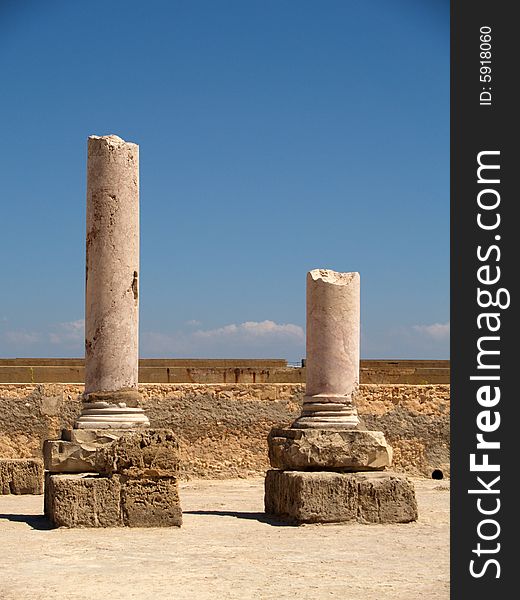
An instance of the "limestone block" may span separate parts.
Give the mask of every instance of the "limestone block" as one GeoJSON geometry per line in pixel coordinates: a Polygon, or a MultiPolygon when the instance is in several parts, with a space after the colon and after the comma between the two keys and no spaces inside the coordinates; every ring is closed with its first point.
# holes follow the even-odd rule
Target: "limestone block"
{"type": "Polygon", "coordinates": [[[43,464],[40,459],[30,458],[25,459],[0,459],[0,494],[14,494],[18,495],[25,494],[43,494],[43,464]]]}
{"type": "Polygon", "coordinates": [[[98,450],[96,460],[96,471],[109,475],[116,473],[131,477],[138,477],[145,478],[149,477],[174,476],[178,473],[179,465],[179,445],[177,439],[172,430],[166,429],[143,429],[125,433],[112,443],[103,447],[98,450]]]}
{"type": "Polygon", "coordinates": [[[92,472],[96,471],[95,465],[96,461],[96,446],[59,440],[45,440],[43,448],[43,453],[45,469],[52,473],[75,473],[92,472]]]}
{"type": "Polygon", "coordinates": [[[121,484],[117,477],[113,478],[101,477],[95,474],[57,474],[47,476],[44,501],[46,514],[51,521],[57,526],[70,527],[111,527],[123,525],[120,500],[121,492],[121,484]]]}
{"type": "Polygon", "coordinates": [[[381,470],[391,465],[392,457],[392,448],[388,445],[382,432],[376,431],[349,430],[307,429],[281,429],[275,428],[270,431],[268,438],[270,463],[272,467],[287,470],[298,470],[317,469],[335,471],[358,471],[381,470]]]}
{"type": "Polygon", "coordinates": [[[52,473],[70,473],[101,472],[105,470],[99,468],[99,461],[96,460],[97,450],[114,442],[123,434],[125,430],[101,430],[74,429],[70,430],[63,430],[62,434],[63,440],[45,440],[43,448],[43,452],[45,469],[52,473]]]}
{"type": "Polygon", "coordinates": [[[95,474],[56,474],[46,473],[45,486],[44,509],[45,515],[57,526],[70,527],[161,527],[180,526],[182,522],[182,514],[178,491],[178,483],[175,477],[136,479],[118,475],[106,477],[95,474]]]}
{"type": "Polygon", "coordinates": [[[68,429],[62,431],[62,439],[67,441],[74,442],[81,444],[92,444],[98,446],[104,445],[108,443],[112,443],[125,433],[129,433],[127,429],[108,429],[68,429]]]}
{"type": "Polygon", "coordinates": [[[130,527],[159,527],[182,526],[182,514],[179,497],[177,480],[174,476],[154,479],[128,479],[122,486],[121,504],[124,524],[130,527]]]}
{"type": "Polygon", "coordinates": [[[51,508],[52,503],[48,491],[50,484],[50,479],[53,474],[48,471],[44,471],[44,515],[50,520],[51,508]]]}
{"type": "Polygon", "coordinates": [[[265,481],[265,512],[296,523],[324,523],[356,521],[362,523],[405,523],[417,520],[418,512],[413,484],[405,477],[389,472],[338,473],[330,472],[311,472],[268,470],[265,481]]]}

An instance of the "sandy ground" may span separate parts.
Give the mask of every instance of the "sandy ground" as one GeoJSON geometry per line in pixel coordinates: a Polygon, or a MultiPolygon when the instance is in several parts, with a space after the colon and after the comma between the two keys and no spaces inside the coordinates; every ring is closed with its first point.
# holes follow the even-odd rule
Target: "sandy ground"
{"type": "Polygon", "coordinates": [[[263,479],[214,481],[202,480],[181,484],[181,497],[185,522],[181,529],[52,529],[42,517],[42,496],[0,496],[0,600],[101,599],[253,599],[294,598],[305,599],[340,598],[344,600],[432,600],[449,599],[449,482],[414,479],[421,517],[417,523],[402,525],[328,525],[282,526],[266,519],[263,513],[263,479]]]}

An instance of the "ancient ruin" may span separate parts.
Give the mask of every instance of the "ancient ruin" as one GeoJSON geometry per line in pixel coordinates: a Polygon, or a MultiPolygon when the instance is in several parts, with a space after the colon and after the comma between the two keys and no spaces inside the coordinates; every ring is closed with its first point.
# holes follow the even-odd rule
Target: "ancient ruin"
{"type": "Polygon", "coordinates": [[[273,468],[267,472],[265,483],[265,512],[299,522],[337,522],[355,520],[362,522],[393,523],[417,520],[417,505],[412,483],[405,477],[383,470],[391,465],[392,451],[381,431],[366,431],[360,424],[355,404],[359,383],[360,293],[360,278],[358,273],[340,273],[324,269],[317,269],[307,273],[307,316],[306,389],[301,416],[287,429],[273,428],[268,436],[270,464],[273,468]]]}
{"type": "Polygon", "coordinates": [[[178,443],[172,430],[148,429],[149,421],[140,405],[138,386],[139,237],[139,161],[138,146],[111,135],[102,137],[91,136],[88,141],[85,334],[85,385],[83,409],[72,430],[64,430],[61,440],[47,440],[44,445],[45,481],[45,513],[55,525],[74,527],[120,526],[179,526],[182,519],[177,487],[178,463],[178,443]]]}
{"type": "MultiPolygon", "coordinates": [[[[138,384],[139,251],[139,146],[112,135],[88,139],[85,331],[85,384],[81,411],[72,428],[65,428],[60,439],[45,440],[43,451],[45,471],[45,513],[55,525],[72,527],[141,526],[179,526],[182,520],[177,481],[180,473],[179,438],[171,429],[153,429],[142,407],[138,384]]],[[[410,522],[418,518],[413,484],[405,477],[385,470],[392,465],[392,451],[382,431],[366,429],[360,421],[355,400],[360,397],[360,278],[358,273],[342,273],[318,268],[307,274],[307,319],[306,384],[301,413],[289,428],[272,427],[268,438],[270,466],[265,479],[265,512],[297,522],[338,522],[351,521],[386,523],[410,522]]],[[[16,478],[22,482],[26,465],[12,462],[4,475],[5,489],[37,490],[36,483],[13,485],[16,478]]]]}

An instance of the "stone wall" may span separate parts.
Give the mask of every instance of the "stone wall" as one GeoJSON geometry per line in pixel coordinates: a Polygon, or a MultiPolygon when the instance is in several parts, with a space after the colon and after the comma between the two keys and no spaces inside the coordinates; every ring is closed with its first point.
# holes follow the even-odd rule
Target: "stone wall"
{"type": "MultiPolygon", "coordinates": [[[[306,368],[290,366],[283,359],[139,359],[139,380],[140,384],[153,383],[166,383],[170,384],[189,383],[209,384],[222,383],[306,383],[306,368]]],[[[360,360],[360,383],[389,384],[448,384],[450,380],[450,360],[360,360]]],[[[82,384],[85,380],[84,359],[42,358],[4,359],[0,358],[0,383],[73,383],[82,384]]]]}
{"type": "MultiPolygon", "coordinates": [[[[143,406],[153,427],[171,427],[179,434],[184,476],[211,478],[246,477],[262,474],[268,466],[266,437],[272,426],[288,425],[299,414],[304,388],[301,384],[144,384],[139,387],[143,397],[143,406]]],[[[362,384],[356,403],[365,428],[382,430],[393,447],[395,469],[414,475],[430,477],[433,470],[439,469],[449,477],[449,385],[362,384]]],[[[43,440],[58,437],[62,428],[70,428],[80,410],[81,384],[0,384],[0,458],[40,457],[43,440]]]]}

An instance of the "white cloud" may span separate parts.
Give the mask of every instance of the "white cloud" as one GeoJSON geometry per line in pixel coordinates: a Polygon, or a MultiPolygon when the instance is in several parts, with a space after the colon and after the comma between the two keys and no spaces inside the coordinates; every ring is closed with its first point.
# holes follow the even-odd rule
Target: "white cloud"
{"type": "Polygon", "coordinates": [[[33,345],[41,341],[42,337],[41,333],[37,332],[17,331],[6,331],[3,335],[7,342],[16,346],[22,346],[33,345]]]}
{"type": "Polygon", "coordinates": [[[10,354],[14,351],[18,352],[33,351],[46,353],[50,344],[59,352],[69,349],[77,353],[82,351],[84,334],[84,320],[77,320],[68,322],[59,323],[48,326],[44,329],[39,331],[15,330],[7,331],[0,335],[1,348],[4,353],[10,354]]]}
{"type": "Polygon", "coordinates": [[[202,325],[202,322],[195,319],[194,319],[187,321],[185,324],[189,326],[196,327],[202,325]]]}
{"type": "Polygon", "coordinates": [[[143,355],[153,356],[204,357],[224,358],[229,357],[286,357],[297,360],[304,354],[305,338],[303,328],[294,324],[279,324],[273,321],[266,320],[261,322],[250,321],[237,324],[229,324],[219,328],[188,332],[182,331],[174,333],[154,332],[143,332],[141,339],[141,350],[143,355]]]}
{"type": "Polygon", "coordinates": [[[278,324],[273,321],[266,320],[262,322],[249,321],[238,324],[231,324],[220,328],[209,330],[198,330],[193,335],[200,338],[227,338],[231,337],[254,338],[270,336],[295,338],[293,339],[304,340],[304,332],[301,327],[293,324],[278,324]]]}
{"type": "Polygon", "coordinates": [[[82,341],[84,338],[84,319],[60,323],[55,326],[54,331],[49,331],[49,341],[53,344],[73,344],[82,341]]]}
{"type": "MultiPolygon", "coordinates": [[[[280,323],[270,320],[233,323],[211,329],[202,329],[199,322],[193,320],[191,330],[185,328],[176,332],[152,331],[143,331],[141,335],[140,351],[142,356],[152,356],[230,358],[236,357],[253,358],[279,357],[297,361],[305,354],[305,336],[303,328],[298,325],[290,323],[280,323]]],[[[84,321],[79,319],[73,321],[51,324],[38,331],[10,331],[0,334],[0,351],[7,355],[18,353],[36,353],[43,356],[50,352],[54,355],[69,356],[81,356],[83,351],[84,329],[84,321]]]]}
{"type": "Polygon", "coordinates": [[[172,334],[148,331],[143,333],[140,337],[140,350],[147,355],[181,356],[184,354],[186,357],[189,352],[187,349],[189,338],[185,333],[172,334]]]}
{"type": "Polygon", "coordinates": [[[436,323],[428,325],[416,325],[412,328],[419,333],[430,337],[437,341],[449,339],[450,333],[450,322],[445,323],[436,323]]]}

